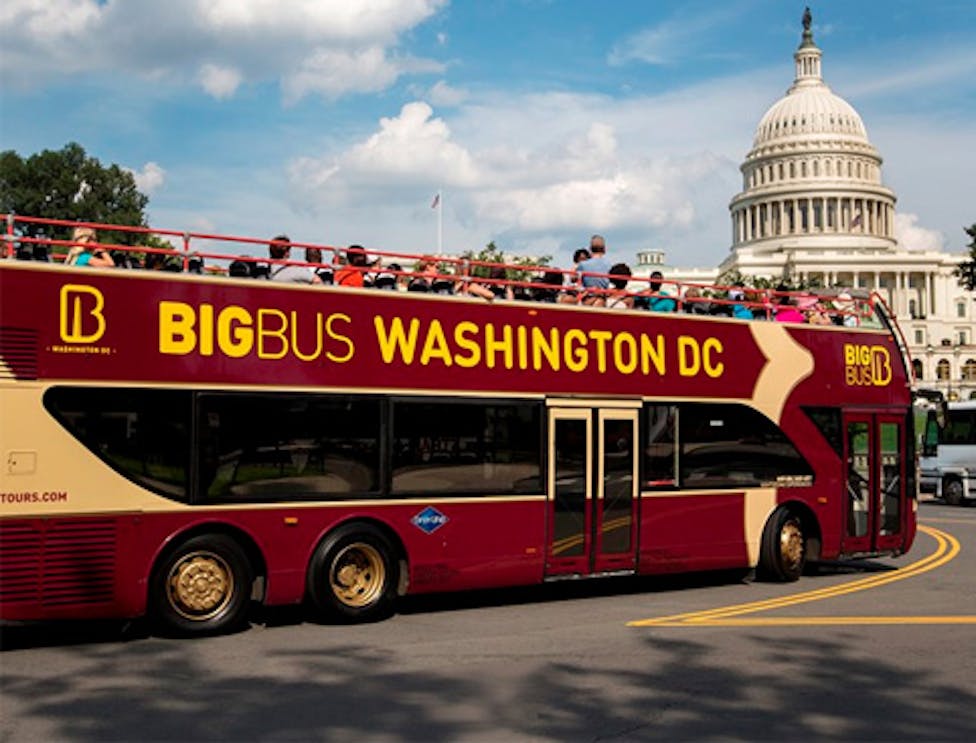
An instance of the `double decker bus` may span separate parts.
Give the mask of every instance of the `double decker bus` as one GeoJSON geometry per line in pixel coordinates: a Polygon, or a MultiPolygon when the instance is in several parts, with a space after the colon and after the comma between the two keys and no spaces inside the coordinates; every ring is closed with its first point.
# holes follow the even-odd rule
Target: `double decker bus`
{"type": "MultiPolygon", "coordinates": [[[[22,620],[151,616],[168,631],[189,634],[219,633],[246,621],[249,604],[309,604],[341,622],[388,616],[400,595],[534,584],[567,578],[748,568],[771,580],[797,580],[808,561],[905,553],[915,537],[917,503],[909,368],[884,304],[865,298],[861,326],[817,325],[522,301],[495,302],[432,294],[292,284],[230,276],[70,266],[9,258],[0,265],[0,619],[22,620]]],[[[215,237],[171,233],[210,246],[215,237]]],[[[225,251],[195,255],[219,262],[225,251]]]]}

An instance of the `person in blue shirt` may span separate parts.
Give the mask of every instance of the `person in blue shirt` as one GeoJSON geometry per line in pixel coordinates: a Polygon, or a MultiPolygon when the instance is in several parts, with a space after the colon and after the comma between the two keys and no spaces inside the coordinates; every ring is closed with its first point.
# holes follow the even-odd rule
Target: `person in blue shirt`
{"type": "Polygon", "coordinates": [[[605,276],[591,275],[595,274],[609,274],[611,266],[606,257],[606,250],[605,239],[600,235],[592,235],[590,243],[590,258],[583,260],[577,265],[577,270],[582,274],[582,285],[584,289],[592,288],[609,289],[609,279],[605,276]]]}
{"type": "Polygon", "coordinates": [[[653,312],[674,312],[677,306],[676,302],[666,290],[662,290],[662,284],[663,274],[659,271],[653,271],[649,277],[649,285],[650,293],[647,298],[647,309],[653,312]]]}

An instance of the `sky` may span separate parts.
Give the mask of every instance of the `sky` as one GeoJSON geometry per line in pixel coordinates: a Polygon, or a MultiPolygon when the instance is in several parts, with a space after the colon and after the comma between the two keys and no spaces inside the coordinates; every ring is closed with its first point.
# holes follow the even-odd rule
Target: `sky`
{"type": "MultiPolygon", "coordinates": [[[[513,255],[550,255],[559,266],[596,231],[606,236],[611,258],[632,262],[637,250],[664,249],[670,265],[712,267],[728,255],[731,233],[728,202],[742,188],[740,169],[761,116],[792,84],[804,2],[772,0],[188,0],[5,0],[0,9],[0,149],[27,155],[76,141],[100,161],[130,168],[149,199],[148,222],[154,227],[270,238],[284,231],[297,241],[412,253],[436,251],[438,232],[433,196],[442,192],[443,251],[479,250],[490,240],[513,255]]],[[[896,233],[905,248],[964,250],[963,227],[976,221],[973,174],[976,157],[976,3],[971,0],[812,0],[813,28],[827,83],[858,110],[883,161],[883,180],[898,195],[896,233]]]]}

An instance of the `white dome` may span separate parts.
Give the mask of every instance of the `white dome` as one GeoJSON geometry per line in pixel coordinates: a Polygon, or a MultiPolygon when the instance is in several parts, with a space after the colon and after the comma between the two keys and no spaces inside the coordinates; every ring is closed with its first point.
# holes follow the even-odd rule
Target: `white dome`
{"type": "Polygon", "coordinates": [[[794,86],[788,94],[770,107],[759,122],[752,147],[757,148],[787,138],[809,137],[853,140],[863,144],[868,144],[867,132],[860,116],[850,104],[830,91],[829,87],[822,83],[816,86],[800,87],[794,86]]]}

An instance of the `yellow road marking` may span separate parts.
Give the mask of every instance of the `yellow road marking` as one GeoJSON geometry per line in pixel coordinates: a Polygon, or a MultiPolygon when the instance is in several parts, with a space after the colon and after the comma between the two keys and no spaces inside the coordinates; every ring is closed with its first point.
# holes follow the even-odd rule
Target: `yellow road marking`
{"type": "Polygon", "coordinates": [[[781,597],[693,612],[629,622],[628,626],[638,627],[651,626],[767,626],[772,625],[913,623],[919,624],[976,623],[976,617],[965,618],[963,622],[958,618],[936,618],[914,617],[909,621],[905,618],[866,617],[856,621],[845,621],[839,617],[744,619],[736,618],[749,614],[832,598],[885,585],[890,583],[919,575],[942,566],[956,557],[961,549],[959,542],[951,535],[934,528],[920,525],[919,530],[934,538],[937,543],[935,552],[896,571],[864,578],[838,585],[781,597]]]}

